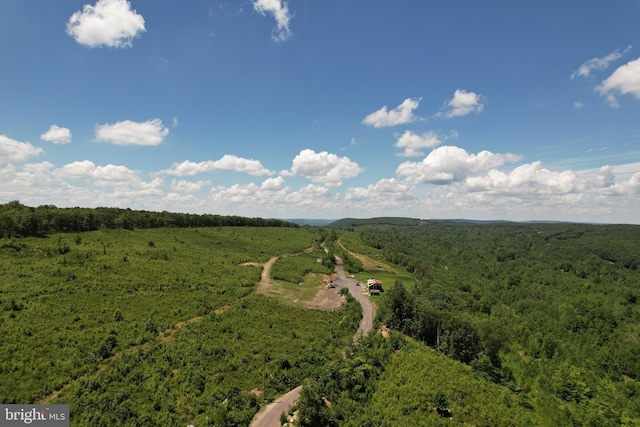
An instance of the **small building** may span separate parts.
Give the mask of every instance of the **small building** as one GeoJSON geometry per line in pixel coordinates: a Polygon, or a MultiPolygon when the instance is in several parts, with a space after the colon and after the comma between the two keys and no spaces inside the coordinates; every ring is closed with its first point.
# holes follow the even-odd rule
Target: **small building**
{"type": "Polygon", "coordinates": [[[384,291],[382,284],[382,283],[379,279],[375,279],[371,278],[367,280],[367,285],[368,291],[370,295],[377,295],[384,291]]]}

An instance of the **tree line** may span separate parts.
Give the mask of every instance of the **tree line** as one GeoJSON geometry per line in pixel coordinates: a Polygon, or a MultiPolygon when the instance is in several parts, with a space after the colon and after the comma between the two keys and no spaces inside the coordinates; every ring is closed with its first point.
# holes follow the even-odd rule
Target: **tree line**
{"type": "Polygon", "coordinates": [[[88,208],[75,207],[71,208],[59,208],[53,205],[43,205],[36,207],[30,207],[22,204],[18,201],[13,201],[0,205],[0,237],[42,237],[53,233],[93,231],[103,229],[143,229],[169,227],[211,227],[234,226],[267,227],[298,227],[298,225],[278,219],[251,218],[239,216],[227,216],[208,214],[201,214],[175,213],[165,211],[159,212],[106,207],[88,208]]]}

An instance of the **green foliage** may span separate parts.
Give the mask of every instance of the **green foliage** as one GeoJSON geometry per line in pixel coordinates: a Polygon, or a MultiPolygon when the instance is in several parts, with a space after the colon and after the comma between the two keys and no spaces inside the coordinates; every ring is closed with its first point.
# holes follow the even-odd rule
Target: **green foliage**
{"type": "Polygon", "coordinates": [[[105,230],[74,234],[58,234],[45,238],[1,238],[0,246],[0,401],[26,403],[38,401],[71,381],[93,373],[113,356],[153,341],[179,322],[209,314],[250,294],[260,279],[260,268],[246,263],[264,263],[273,255],[301,252],[317,237],[313,229],[295,228],[276,228],[222,227],[193,229],[105,230]]]}
{"type": "Polygon", "coordinates": [[[334,229],[329,234],[325,236],[325,241],[324,239],[325,246],[333,256],[338,256],[342,261],[344,271],[350,273],[357,273],[363,271],[363,265],[360,260],[348,253],[340,243],[338,234],[334,229]]]}
{"type": "Polygon", "coordinates": [[[413,336],[443,354],[469,365],[478,377],[505,386],[518,393],[517,399],[535,413],[531,418],[536,425],[615,425],[640,422],[640,405],[628,405],[628,389],[636,390],[640,383],[640,308],[638,304],[640,273],[636,265],[640,257],[640,226],[599,226],[576,224],[538,224],[425,222],[419,225],[398,227],[364,225],[357,228],[362,241],[381,251],[388,260],[402,265],[415,275],[418,284],[410,289],[395,285],[380,301],[379,318],[389,327],[413,336]]]}
{"type": "Polygon", "coordinates": [[[409,341],[397,333],[392,333],[387,340],[377,333],[366,337],[342,359],[331,362],[306,381],[297,408],[299,412],[299,426],[395,426],[400,425],[423,426],[439,425],[444,420],[437,410],[450,410],[456,425],[526,425],[534,420],[534,413],[520,404],[518,395],[505,387],[490,383],[477,377],[469,367],[437,354],[421,344],[409,341]]]}
{"type": "Polygon", "coordinates": [[[407,343],[401,351],[392,355],[387,362],[384,371],[377,382],[375,390],[358,415],[343,425],[354,426],[391,426],[402,425],[421,426],[444,425],[445,420],[457,425],[518,426],[535,424],[533,412],[520,404],[518,395],[507,388],[476,378],[473,372],[468,367],[437,354],[425,347],[414,343],[407,343]],[[448,409],[452,417],[451,421],[445,418],[437,410],[448,409]]]}
{"type": "MultiPolygon", "coordinates": [[[[101,229],[120,229],[178,227],[211,227],[234,226],[269,227],[299,227],[295,224],[275,219],[251,218],[232,216],[208,215],[199,215],[179,213],[139,211],[129,209],[107,208],[58,208],[52,205],[44,205],[36,208],[23,205],[16,201],[0,205],[0,237],[21,236],[41,237],[52,233],[93,231],[101,229]]],[[[149,241],[151,247],[154,241],[149,241]]]]}
{"type": "Polygon", "coordinates": [[[0,401],[7,403],[37,402],[60,390],[53,402],[70,403],[74,425],[247,425],[263,401],[251,391],[262,390],[263,373],[267,373],[266,401],[303,383],[298,425],[351,426],[440,425],[447,423],[474,425],[640,425],[640,269],[640,227],[567,224],[486,224],[445,222],[376,220],[379,225],[349,225],[353,230],[271,227],[172,228],[138,229],[142,217],[154,221],[174,215],[115,210],[107,228],[89,232],[73,231],[81,210],[63,210],[53,207],[27,208],[15,202],[0,206],[0,244],[0,401]],[[403,267],[385,270],[385,293],[379,298],[379,320],[392,329],[388,338],[374,332],[355,343],[351,341],[361,319],[360,306],[346,294],[347,308],[331,312],[305,309],[253,294],[263,263],[278,254],[271,276],[294,286],[312,276],[333,271],[333,253],[358,271],[355,252],[403,267]],[[38,219],[48,211],[56,227],[47,229],[38,219]],[[74,234],[52,234],[61,224],[74,234]],[[415,276],[396,273],[404,268],[415,276]],[[50,237],[20,237],[24,234],[50,237]]]}
{"type": "Polygon", "coordinates": [[[294,283],[298,283],[303,282],[305,278],[309,273],[330,274],[333,272],[333,264],[326,265],[322,257],[323,252],[307,252],[294,256],[284,256],[279,258],[272,267],[271,272],[271,279],[294,283]],[[323,260],[323,262],[319,264],[318,259],[323,260]]]}
{"type": "Polygon", "coordinates": [[[137,425],[206,425],[212,421],[217,425],[246,426],[260,407],[258,398],[251,393],[251,389],[262,389],[264,368],[267,374],[267,401],[293,388],[320,367],[339,357],[339,352],[350,340],[358,324],[358,304],[353,301],[346,312],[326,312],[283,306],[262,296],[251,296],[219,315],[209,314],[201,321],[179,330],[170,341],[157,341],[125,353],[105,369],[84,377],[59,397],[58,401],[69,403],[73,413],[74,425],[119,425],[123,422],[131,422],[137,425]],[[126,412],[116,413],[111,409],[124,403],[126,412]],[[344,316],[356,318],[347,322],[350,326],[345,327],[344,316]]]}

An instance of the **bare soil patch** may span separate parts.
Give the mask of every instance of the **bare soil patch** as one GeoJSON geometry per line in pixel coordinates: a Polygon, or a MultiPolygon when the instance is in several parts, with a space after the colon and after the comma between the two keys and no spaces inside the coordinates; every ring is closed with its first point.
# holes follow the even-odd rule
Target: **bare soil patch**
{"type": "Polygon", "coordinates": [[[325,285],[321,285],[318,289],[317,293],[314,299],[304,304],[306,307],[323,310],[334,310],[340,308],[344,303],[344,299],[338,292],[340,291],[337,289],[325,289],[325,285]]]}

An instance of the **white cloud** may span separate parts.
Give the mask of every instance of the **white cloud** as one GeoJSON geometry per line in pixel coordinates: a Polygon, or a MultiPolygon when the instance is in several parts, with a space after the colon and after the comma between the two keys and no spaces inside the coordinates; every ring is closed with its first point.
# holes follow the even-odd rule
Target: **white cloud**
{"type": "Polygon", "coordinates": [[[612,167],[607,165],[600,168],[597,173],[594,181],[596,186],[600,188],[605,188],[613,186],[615,183],[615,174],[612,167]]]}
{"type": "Polygon", "coordinates": [[[273,40],[280,42],[286,40],[291,37],[292,34],[290,30],[289,25],[292,15],[289,10],[287,3],[282,0],[254,0],[253,3],[254,10],[263,15],[270,14],[275,18],[277,26],[272,35],[273,40]]]}
{"type": "Polygon", "coordinates": [[[92,178],[96,168],[96,165],[92,162],[88,160],[82,161],[76,161],[69,164],[65,165],[61,168],[56,170],[55,173],[58,176],[62,178],[73,179],[82,179],[86,180],[92,178]]]}
{"type": "Polygon", "coordinates": [[[27,160],[32,157],[36,156],[44,152],[43,150],[34,146],[27,142],[22,142],[14,140],[4,135],[0,135],[0,165],[5,165],[14,162],[22,162],[27,160]]]}
{"type": "Polygon", "coordinates": [[[234,204],[253,203],[257,206],[259,203],[259,198],[257,192],[259,189],[257,185],[253,183],[245,185],[235,184],[229,187],[219,186],[211,189],[211,199],[218,204],[223,205],[234,204]]]}
{"type": "Polygon", "coordinates": [[[254,176],[259,176],[272,175],[273,172],[263,167],[259,161],[250,159],[243,158],[228,154],[217,160],[209,160],[201,162],[184,161],[180,163],[174,163],[170,169],[158,173],[163,174],[179,176],[192,176],[198,173],[211,172],[217,170],[230,170],[247,173],[254,176]]]}
{"type": "Polygon", "coordinates": [[[243,172],[252,175],[257,176],[272,175],[273,172],[263,167],[260,161],[238,157],[234,155],[230,155],[226,154],[219,160],[211,163],[214,169],[231,170],[239,172],[243,172]]]}
{"type": "Polygon", "coordinates": [[[355,162],[346,157],[340,157],[325,151],[318,153],[309,149],[304,149],[294,158],[292,163],[291,174],[302,175],[313,182],[325,184],[330,187],[336,187],[342,185],[343,180],[355,177],[364,170],[355,162]]]}
{"type": "Polygon", "coordinates": [[[583,103],[579,101],[574,101],[573,104],[574,108],[578,109],[582,109],[584,107],[584,103],[583,103]]]}
{"type": "Polygon", "coordinates": [[[628,181],[623,183],[623,192],[624,192],[630,195],[636,196],[640,196],[640,172],[633,175],[628,181]]]}
{"type": "Polygon", "coordinates": [[[301,210],[311,209],[317,211],[320,207],[325,208],[331,196],[327,187],[311,184],[302,187],[297,191],[292,191],[287,187],[277,190],[264,188],[253,183],[244,185],[237,184],[229,187],[219,186],[211,190],[211,194],[208,201],[218,212],[222,211],[231,214],[242,214],[251,216],[290,218],[301,210]]]}
{"type": "Polygon", "coordinates": [[[206,187],[211,187],[211,181],[200,180],[196,182],[189,181],[183,180],[175,180],[175,179],[171,181],[171,189],[181,193],[194,193],[199,191],[206,187]]]}
{"type": "Polygon", "coordinates": [[[612,167],[613,166],[605,166],[601,168],[596,172],[589,175],[595,175],[594,182],[599,194],[610,196],[630,196],[635,198],[640,195],[640,162],[634,164],[630,164],[612,167]]]}
{"type": "Polygon", "coordinates": [[[123,184],[127,186],[134,186],[141,181],[139,172],[130,169],[125,166],[109,164],[105,166],[97,166],[92,162],[88,160],[78,161],[73,162],[53,171],[54,176],[61,179],[84,180],[89,182],[94,185],[111,187],[123,184]]]}
{"type": "Polygon", "coordinates": [[[65,144],[71,142],[72,134],[68,128],[60,127],[54,124],[49,128],[49,130],[41,135],[41,139],[47,141],[51,142],[55,144],[65,144]]]}
{"type": "Polygon", "coordinates": [[[165,186],[162,180],[154,179],[146,182],[137,171],[131,170],[124,166],[111,165],[99,166],[88,160],[71,163],[57,169],[49,162],[27,164],[18,169],[13,168],[8,176],[0,172],[0,198],[5,198],[12,194],[13,198],[33,207],[42,204],[54,204],[58,206],[115,206],[150,209],[157,208],[162,211],[171,207],[156,204],[164,190],[165,186]],[[8,189],[2,189],[6,185],[8,189]]]}
{"type": "Polygon", "coordinates": [[[552,171],[543,167],[540,161],[519,166],[508,173],[503,172],[493,169],[486,176],[480,177],[470,177],[465,180],[468,190],[473,192],[482,191],[498,194],[520,195],[543,194],[554,195],[576,193],[582,191],[586,188],[585,182],[574,172],[569,170],[561,171],[552,171]]]}
{"type": "Polygon", "coordinates": [[[262,190],[271,191],[276,191],[281,189],[284,187],[285,181],[283,177],[279,176],[275,178],[268,178],[264,181],[263,182],[260,187],[262,190]]]}
{"type": "Polygon", "coordinates": [[[406,177],[409,182],[419,183],[448,184],[462,181],[475,172],[497,168],[508,162],[512,163],[520,160],[520,156],[511,153],[503,154],[496,154],[485,150],[477,154],[470,154],[462,148],[454,146],[443,146],[435,149],[421,162],[405,162],[400,164],[396,170],[397,175],[406,177]]]}
{"type": "Polygon", "coordinates": [[[192,182],[159,175],[151,179],[140,172],[121,165],[110,164],[99,166],[88,160],[73,162],[58,168],[48,162],[17,165],[9,164],[0,168],[0,200],[19,200],[27,205],[54,204],[60,206],[115,206],[149,210],[164,210],[190,212],[285,218],[404,216],[431,218],[509,219],[516,220],[545,219],[598,222],[623,222],[638,223],[637,213],[640,209],[640,162],[583,170],[551,170],[537,161],[512,168],[496,167],[511,156],[495,154],[469,154],[456,147],[446,155],[440,146],[430,161],[437,171],[448,171],[456,179],[433,186],[418,185],[419,180],[408,175],[407,179],[385,178],[366,186],[348,188],[342,193],[333,192],[327,184],[312,183],[293,190],[285,185],[285,178],[278,176],[256,183],[213,187],[208,196],[200,196],[212,186],[210,181],[192,182]],[[453,159],[463,160],[469,164],[461,166],[453,159]],[[442,160],[437,166],[436,156],[442,160]]]}
{"type": "Polygon", "coordinates": [[[449,110],[441,114],[448,118],[459,117],[467,115],[471,113],[480,113],[484,108],[482,101],[481,96],[473,92],[468,92],[464,90],[457,89],[454,93],[453,98],[446,103],[445,106],[449,110]]]}
{"type": "Polygon", "coordinates": [[[621,52],[619,49],[603,57],[599,58],[593,58],[585,62],[575,71],[570,75],[571,79],[578,77],[589,77],[592,71],[606,69],[610,64],[610,63],[619,59],[626,53],[630,50],[631,45],[621,52]]]}
{"type": "Polygon", "coordinates": [[[621,94],[632,94],[636,99],[640,99],[640,57],[621,66],[617,69],[606,79],[600,85],[595,88],[600,94],[606,97],[611,107],[617,108],[619,105],[613,93],[611,92],[617,92],[621,94]]]}
{"type": "Polygon", "coordinates": [[[69,19],[66,30],[78,43],[92,48],[101,46],[116,47],[131,47],[133,39],[145,31],[145,23],[144,18],[131,8],[131,4],[125,0],[100,0],[94,5],[84,5],[83,10],[75,12],[69,19]]]}
{"type": "Polygon", "coordinates": [[[435,132],[426,132],[420,135],[407,130],[396,141],[395,146],[399,148],[403,148],[404,152],[399,154],[399,156],[406,157],[414,157],[423,156],[424,152],[420,149],[427,148],[432,148],[439,145],[443,142],[435,132]]]}
{"type": "Polygon", "coordinates": [[[297,192],[292,192],[287,195],[287,204],[295,206],[306,206],[316,208],[316,209],[324,203],[330,196],[329,188],[325,186],[312,184],[301,187],[297,192]]]}
{"type": "Polygon", "coordinates": [[[118,145],[131,145],[154,146],[161,144],[164,139],[169,133],[169,129],[165,127],[160,119],[154,119],[143,122],[136,122],[127,120],[110,124],[100,125],[96,126],[96,142],[106,142],[118,145]]]}
{"type": "Polygon", "coordinates": [[[413,113],[414,110],[418,108],[421,98],[416,99],[408,98],[395,108],[390,110],[386,105],[380,109],[370,114],[363,119],[362,123],[368,125],[378,128],[393,126],[414,122],[418,119],[413,113]]]}
{"type": "Polygon", "coordinates": [[[414,199],[414,194],[415,186],[409,182],[403,181],[398,181],[394,178],[388,179],[380,179],[377,183],[368,185],[367,187],[354,187],[347,189],[345,196],[345,200],[350,201],[365,201],[369,203],[373,202],[386,205],[393,201],[405,201],[414,199]]]}
{"type": "Polygon", "coordinates": [[[97,184],[104,185],[109,185],[112,183],[138,181],[138,173],[130,169],[125,166],[109,164],[105,166],[97,166],[93,173],[92,177],[97,184]]]}

